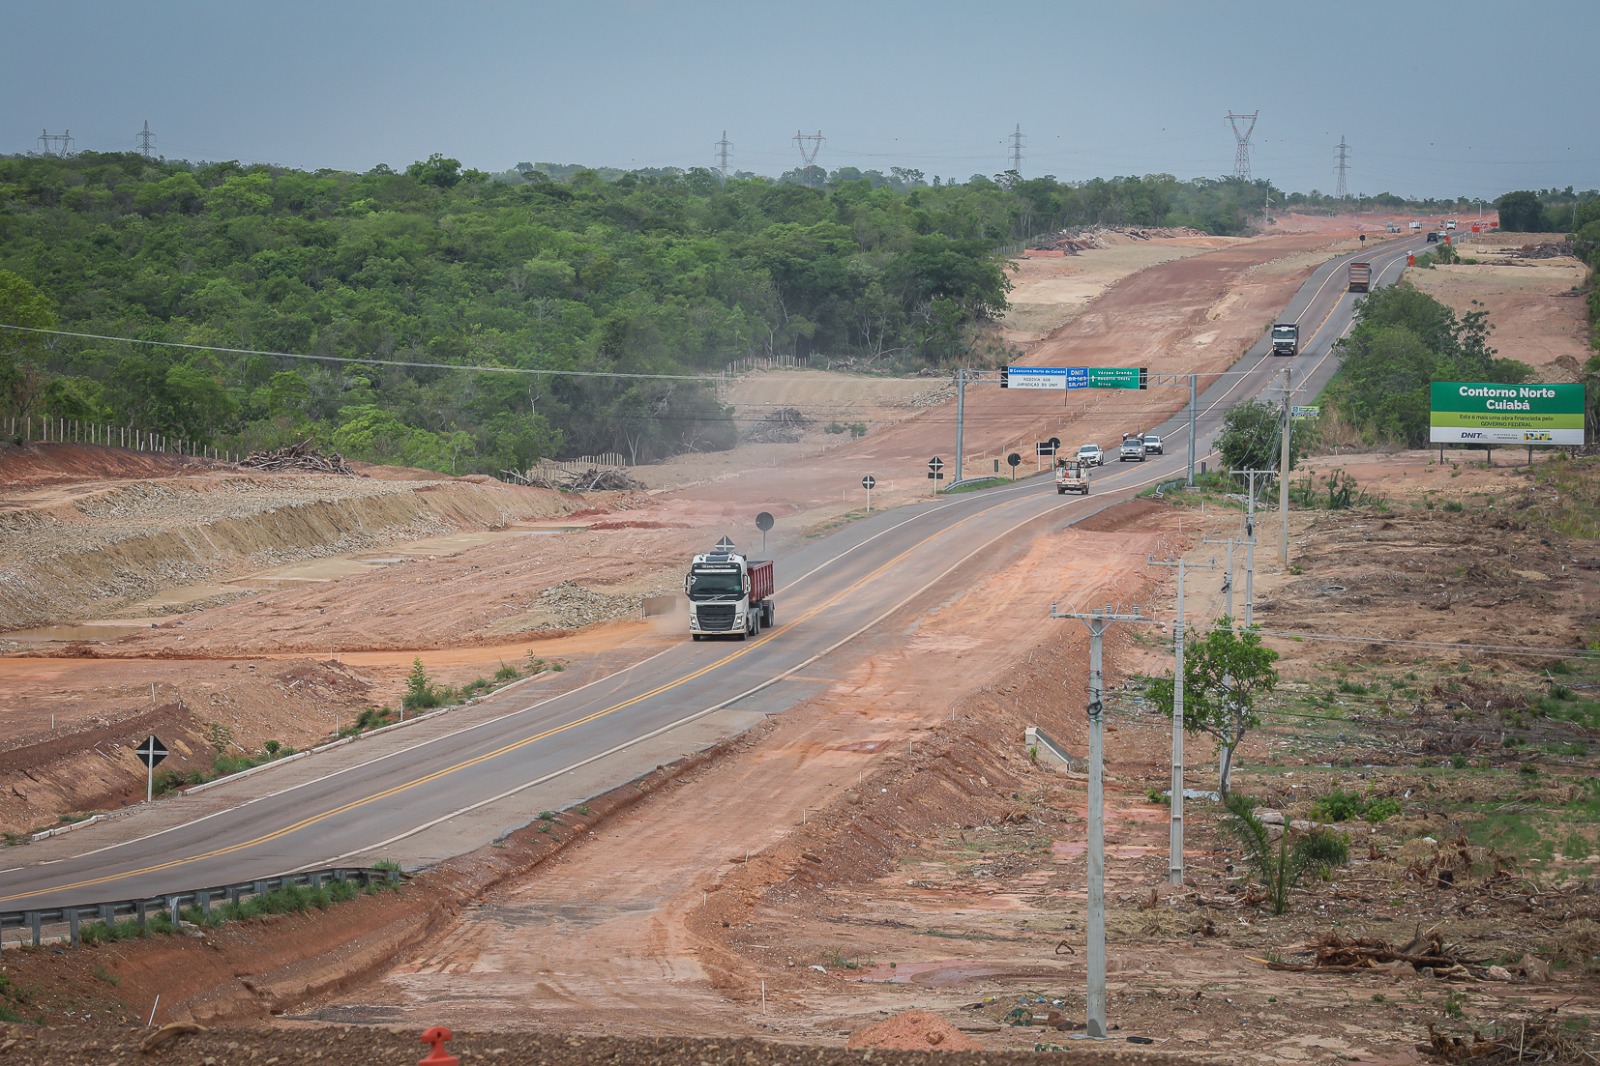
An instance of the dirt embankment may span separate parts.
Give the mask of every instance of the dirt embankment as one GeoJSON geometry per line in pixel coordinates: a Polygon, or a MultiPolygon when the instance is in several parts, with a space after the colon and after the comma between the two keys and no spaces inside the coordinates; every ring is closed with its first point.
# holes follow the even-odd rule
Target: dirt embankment
{"type": "Polygon", "coordinates": [[[130,460],[118,450],[85,445],[34,446],[34,452],[49,450],[49,460],[8,443],[0,449],[0,555],[0,616],[9,630],[109,616],[160,591],[218,582],[299,561],[336,556],[465,529],[499,529],[515,521],[558,517],[577,509],[573,500],[550,491],[506,486],[484,479],[422,482],[195,470],[194,461],[172,460],[165,478],[150,480],[148,468],[160,462],[149,455],[130,460]],[[68,471],[97,462],[106,468],[102,479],[66,482],[68,471]]]}

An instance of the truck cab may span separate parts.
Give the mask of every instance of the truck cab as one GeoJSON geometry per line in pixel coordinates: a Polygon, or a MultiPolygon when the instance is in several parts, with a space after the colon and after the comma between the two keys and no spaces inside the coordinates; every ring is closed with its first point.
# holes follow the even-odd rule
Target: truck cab
{"type": "Polygon", "coordinates": [[[1271,353],[1275,356],[1294,356],[1298,354],[1298,323],[1278,323],[1273,326],[1271,332],[1271,353]]]}
{"type": "Polygon", "coordinates": [[[743,554],[729,549],[694,555],[683,588],[689,602],[689,625],[693,639],[698,641],[705,636],[733,636],[741,640],[759,635],[762,628],[770,628],[775,624],[773,603],[774,583],[773,563],[769,560],[750,560],[743,554]]]}

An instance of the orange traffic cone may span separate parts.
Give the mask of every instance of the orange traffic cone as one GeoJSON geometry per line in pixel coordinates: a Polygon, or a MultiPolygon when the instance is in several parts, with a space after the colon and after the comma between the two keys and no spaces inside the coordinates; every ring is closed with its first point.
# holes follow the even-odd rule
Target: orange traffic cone
{"type": "Polygon", "coordinates": [[[1416,259],[1414,251],[1413,253],[1408,253],[1408,266],[1415,266],[1416,259]]]}

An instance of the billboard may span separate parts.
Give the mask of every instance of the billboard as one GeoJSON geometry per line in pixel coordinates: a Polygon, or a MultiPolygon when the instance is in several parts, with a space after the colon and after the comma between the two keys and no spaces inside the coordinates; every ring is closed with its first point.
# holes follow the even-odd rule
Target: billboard
{"type": "Polygon", "coordinates": [[[1430,443],[1472,443],[1502,445],[1584,445],[1584,387],[1577,384],[1517,384],[1432,382],[1430,392],[1430,443]]]}

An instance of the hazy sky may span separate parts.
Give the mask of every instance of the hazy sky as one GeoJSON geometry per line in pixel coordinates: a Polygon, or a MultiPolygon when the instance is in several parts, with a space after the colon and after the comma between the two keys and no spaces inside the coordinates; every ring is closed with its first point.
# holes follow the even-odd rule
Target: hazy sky
{"type": "Polygon", "coordinates": [[[625,167],[713,165],[725,130],[732,168],[775,176],[802,163],[795,133],[823,134],[818,165],[884,170],[897,165],[956,180],[1009,169],[1012,131],[1023,130],[1022,174],[1070,180],[1161,172],[1184,178],[1232,174],[1237,144],[1224,116],[1260,111],[1249,154],[1253,173],[1291,191],[1336,190],[1336,144],[1346,140],[1349,192],[1492,198],[1513,188],[1600,188],[1600,98],[1593,67],[1600,17],[1597,0],[1328,0],[1324,3],[1180,0],[793,0],[789,2],[689,0],[11,0],[0,26],[0,153],[39,151],[41,132],[71,133],[75,150],[133,150],[148,119],[158,153],[174,159],[264,161],[303,169],[401,167],[436,151],[491,172],[534,161],[625,167]]]}

